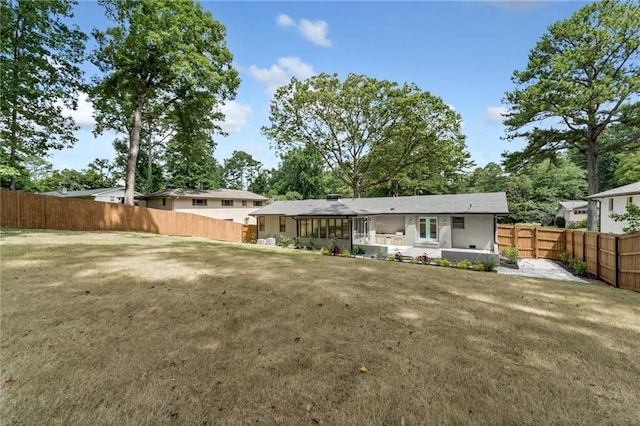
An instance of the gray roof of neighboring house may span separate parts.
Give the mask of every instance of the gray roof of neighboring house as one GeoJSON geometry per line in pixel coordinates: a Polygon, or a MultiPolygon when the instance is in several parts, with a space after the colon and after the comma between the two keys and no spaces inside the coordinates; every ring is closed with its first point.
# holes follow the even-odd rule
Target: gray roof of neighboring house
{"type": "MultiPolygon", "coordinates": [[[[80,197],[88,197],[92,196],[94,197],[99,195],[117,191],[123,191],[126,187],[114,187],[110,188],[101,188],[85,190],[69,191],[52,191],[40,193],[41,195],[45,195],[61,197],[67,198],[80,197]]],[[[134,191],[134,195],[142,195],[139,193],[134,191]]]]}
{"type": "Polygon", "coordinates": [[[566,201],[560,201],[558,204],[563,207],[567,210],[574,210],[572,209],[587,207],[588,203],[587,201],[581,200],[568,200],[566,201]]]}
{"type": "Polygon", "coordinates": [[[586,198],[602,198],[616,196],[622,196],[627,195],[640,194],[640,181],[633,183],[616,188],[591,195],[586,198]]]}
{"type": "Polygon", "coordinates": [[[508,214],[506,195],[503,191],[496,193],[458,194],[416,196],[369,198],[330,200],[312,200],[278,201],[255,211],[250,215],[315,216],[350,216],[380,214],[508,214]]]}
{"type": "Polygon", "coordinates": [[[259,200],[266,201],[268,198],[258,194],[248,191],[229,189],[223,189],[205,190],[182,188],[171,188],[165,190],[143,195],[139,199],[145,199],[163,197],[189,197],[196,198],[219,199],[259,200]]]}

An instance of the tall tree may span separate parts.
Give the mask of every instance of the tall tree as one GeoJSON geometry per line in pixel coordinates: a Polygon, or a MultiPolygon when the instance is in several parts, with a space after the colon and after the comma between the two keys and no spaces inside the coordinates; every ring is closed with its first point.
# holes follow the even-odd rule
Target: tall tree
{"type": "Polygon", "coordinates": [[[320,74],[303,81],[293,78],[289,84],[278,89],[271,103],[270,114],[271,125],[262,127],[263,134],[275,142],[276,150],[285,151],[297,146],[310,146],[321,155],[329,169],[351,188],[354,197],[358,197],[369,188],[387,182],[400,172],[413,164],[424,162],[437,155],[442,145],[449,144],[464,146],[464,138],[460,133],[461,117],[439,98],[421,90],[414,84],[399,84],[350,73],[344,81],[340,81],[337,75],[320,74]]]}
{"type": "MultiPolygon", "coordinates": [[[[568,148],[575,148],[586,160],[589,196],[598,192],[598,157],[608,152],[640,147],[640,107],[637,96],[640,91],[640,7],[635,1],[603,0],[585,5],[570,18],[551,25],[529,55],[529,61],[526,70],[514,72],[513,81],[518,88],[506,93],[505,100],[510,109],[505,120],[509,139],[526,138],[529,144],[520,152],[505,153],[507,168],[513,169],[527,162],[554,157],[558,152],[568,148]],[[634,130],[626,137],[609,144],[602,144],[600,137],[608,127],[616,124],[634,130]]],[[[595,200],[590,200],[588,208],[588,229],[595,230],[597,226],[597,210],[595,200]]]]}
{"type": "Polygon", "coordinates": [[[225,43],[225,28],[192,0],[101,0],[102,4],[106,6],[107,14],[117,25],[102,32],[93,32],[99,46],[92,56],[92,60],[105,75],[96,80],[91,95],[96,110],[97,132],[107,129],[119,130],[124,127],[129,135],[125,194],[125,204],[133,204],[133,194],[142,128],[145,122],[160,120],[180,109],[190,112],[200,122],[207,120],[213,122],[224,118],[216,106],[225,99],[232,99],[239,83],[238,72],[231,66],[232,56],[225,43]],[[186,104],[192,105],[196,98],[199,108],[193,110],[184,109],[186,104]]]}
{"type": "Polygon", "coordinates": [[[478,167],[471,172],[469,176],[468,189],[471,192],[500,192],[504,191],[508,177],[500,165],[494,162],[491,162],[483,167],[478,167]]]}
{"type": "Polygon", "coordinates": [[[230,157],[224,161],[223,178],[226,188],[233,189],[245,190],[259,177],[262,167],[262,163],[256,160],[249,154],[243,151],[234,151],[230,157]]]}
{"type": "Polygon", "coordinates": [[[324,173],[324,159],[311,147],[296,147],[281,155],[281,162],[279,168],[274,171],[272,179],[272,190],[275,195],[284,195],[289,192],[297,192],[304,199],[322,198],[327,193],[325,188],[323,175],[324,173]]]}
{"type": "Polygon", "coordinates": [[[28,156],[45,156],[50,149],[61,149],[72,145],[77,141],[73,133],[77,129],[72,118],[63,114],[63,108],[75,109],[79,92],[82,87],[82,74],[77,65],[83,60],[85,36],[77,27],[69,27],[64,21],[72,16],[72,6],[76,3],[71,0],[51,0],[43,1],[21,0],[1,0],[0,5],[0,137],[1,141],[0,168],[8,178],[9,189],[16,190],[16,174],[22,161],[28,156]]]}

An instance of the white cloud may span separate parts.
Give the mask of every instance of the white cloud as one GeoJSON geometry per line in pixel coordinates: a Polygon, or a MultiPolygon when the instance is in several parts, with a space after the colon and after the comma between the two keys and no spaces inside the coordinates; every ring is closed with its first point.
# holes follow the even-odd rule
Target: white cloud
{"type": "Polygon", "coordinates": [[[505,108],[500,106],[490,106],[486,108],[485,114],[484,121],[488,123],[502,123],[505,118],[503,115],[509,111],[505,108]]]}
{"type": "Polygon", "coordinates": [[[323,21],[310,21],[306,19],[301,19],[299,24],[297,28],[304,38],[319,46],[328,47],[332,47],[332,42],[327,39],[328,30],[328,26],[327,22],[323,21]]]}
{"type": "Polygon", "coordinates": [[[247,124],[252,114],[252,109],[250,105],[241,103],[234,101],[229,101],[220,107],[220,111],[225,114],[225,120],[216,122],[222,129],[224,131],[230,134],[237,133],[243,126],[247,124]]]}
{"type": "Polygon", "coordinates": [[[311,65],[301,61],[298,57],[281,57],[270,68],[259,68],[253,64],[249,68],[249,74],[267,86],[266,92],[272,94],[276,92],[277,88],[290,82],[291,78],[295,77],[302,80],[312,76],[316,73],[311,65]]]}
{"type": "Polygon", "coordinates": [[[291,17],[285,14],[279,14],[277,18],[277,22],[278,26],[288,27],[289,26],[294,26],[294,22],[291,17]]]}
{"type": "Polygon", "coordinates": [[[73,118],[75,122],[80,128],[85,129],[93,130],[95,125],[95,121],[93,117],[94,111],[92,104],[89,100],[87,94],[83,93],[79,94],[77,109],[73,110],[62,105],[62,115],[73,118]]]}
{"type": "Polygon", "coordinates": [[[327,38],[328,34],[328,25],[326,21],[321,20],[313,21],[303,18],[296,24],[294,20],[289,16],[285,14],[278,14],[277,21],[278,26],[287,27],[295,27],[302,36],[307,40],[317,45],[324,47],[332,47],[332,42],[327,38]]]}

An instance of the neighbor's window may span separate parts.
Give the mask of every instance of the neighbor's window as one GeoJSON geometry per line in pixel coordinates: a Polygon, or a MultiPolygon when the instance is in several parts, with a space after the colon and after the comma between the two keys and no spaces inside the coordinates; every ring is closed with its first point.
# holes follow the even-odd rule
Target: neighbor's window
{"type": "Polygon", "coordinates": [[[224,206],[233,206],[233,200],[221,200],[221,205],[224,206]]]}
{"type": "Polygon", "coordinates": [[[633,202],[633,197],[631,196],[630,195],[627,199],[627,204],[632,204],[633,202]]]}
{"type": "Polygon", "coordinates": [[[192,205],[195,206],[207,206],[207,199],[192,199],[192,205]]]}
{"type": "Polygon", "coordinates": [[[247,200],[242,200],[242,205],[243,207],[247,206],[247,200]]]}
{"type": "Polygon", "coordinates": [[[263,205],[263,201],[253,201],[253,206],[258,207],[263,205]]]}
{"type": "Polygon", "coordinates": [[[166,206],[166,198],[162,198],[162,206],[166,206]]]}
{"type": "Polygon", "coordinates": [[[614,207],[614,199],[612,198],[610,199],[609,200],[609,211],[613,211],[614,207]]]}
{"type": "Polygon", "coordinates": [[[286,231],[286,217],[284,216],[280,216],[279,219],[279,228],[281,233],[285,233],[286,231]]]}
{"type": "Polygon", "coordinates": [[[258,230],[260,231],[264,231],[265,229],[265,216],[259,216],[258,219],[258,230]]]}
{"type": "Polygon", "coordinates": [[[452,217],[452,228],[455,229],[465,229],[465,218],[463,217],[452,217]]]}

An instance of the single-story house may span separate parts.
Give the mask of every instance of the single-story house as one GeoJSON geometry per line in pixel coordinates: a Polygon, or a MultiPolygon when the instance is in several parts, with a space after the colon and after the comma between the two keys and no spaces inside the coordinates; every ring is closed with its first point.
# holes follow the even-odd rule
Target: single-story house
{"type": "Polygon", "coordinates": [[[610,215],[614,213],[618,214],[622,214],[626,213],[626,205],[632,203],[640,207],[640,181],[609,190],[588,196],[587,198],[597,200],[598,204],[600,220],[600,232],[609,233],[623,233],[623,229],[629,225],[625,222],[617,222],[612,219],[610,215]]]}
{"type": "MultiPolygon", "coordinates": [[[[124,199],[125,187],[102,188],[96,189],[69,191],[66,187],[62,186],[58,191],[43,192],[42,195],[46,195],[67,198],[89,199],[100,202],[123,203],[124,199]]],[[[141,196],[142,194],[134,191],[134,196],[141,196]]]]}
{"type": "Polygon", "coordinates": [[[282,236],[301,239],[303,244],[308,245],[309,239],[313,239],[317,247],[329,247],[333,238],[341,246],[353,250],[353,246],[364,246],[369,253],[372,248],[407,247],[475,249],[497,253],[497,216],[509,214],[505,192],[489,193],[437,195],[346,199],[334,195],[322,200],[279,201],[257,210],[251,214],[258,219],[258,239],[274,238],[278,240],[282,236]]]}
{"type": "Polygon", "coordinates": [[[565,221],[565,227],[567,227],[570,223],[587,219],[587,208],[588,202],[584,200],[569,200],[558,202],[556,216],[564,217],[565,221]]]}
{"type": "Polygon", "coordinates": [[[259,208],[267,205],[268,198],[258,194],[248,191],[229,189],[199,190],[200,189],[177,188],[169,187],[165,190],[140,196],[139,199],[146,202],[146,207],[165,210],[196,214],[222,220],[226,220],[244,224],[256,224],[256,218],[249,215],[259,208]]]}

